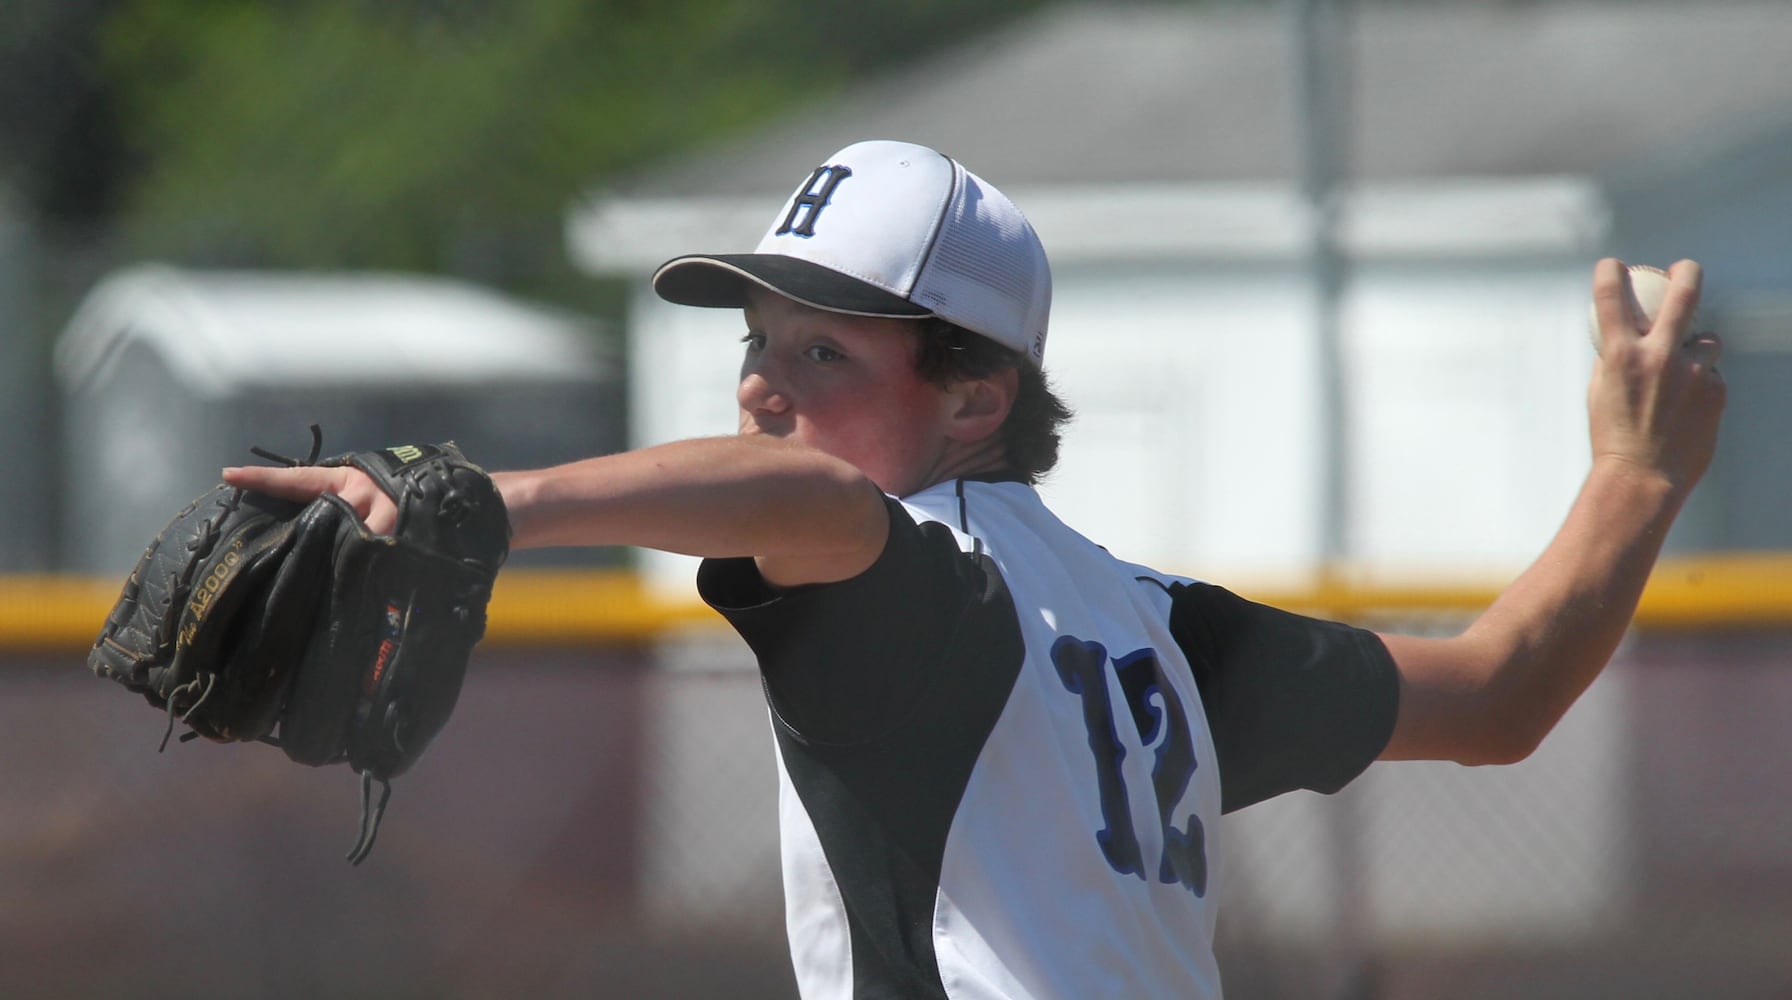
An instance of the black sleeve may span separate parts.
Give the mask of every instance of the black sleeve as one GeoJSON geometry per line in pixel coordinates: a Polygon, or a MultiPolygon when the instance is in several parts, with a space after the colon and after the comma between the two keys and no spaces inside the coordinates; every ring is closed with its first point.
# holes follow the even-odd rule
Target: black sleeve
{"type": "Polygon", "coordinates": [[[755,653],[765,680],[767,697],[780,722],[801,737],[827,743],[862,743],[889,732],[912,712],[947,661],[946,650],[972,608],[984,601],[990,582],[981,563],[965,557],[944,525],[918,524],[896,500],[887,500],[891,529],[884,549],[874,564],[855,578],[835,583],[778,589],[765,582],[752,558],[706,559],[698,571],[698,593],[731,623],[755,653]]]}
{"type": "Polygon", "coordinates": [[[1242,599],[1222,588],[1199,583],[1172,586],[1171,631],[1191,662],[1215,742],[1222,783],[1222,811],[1229,812],[1297,788],[1334,793],[1362,772],[1381,753],[1391,735],[1398,703],[1398,678],[1394,663],[1378,637],[1365,630],[1297,615],[1242,599]]]}

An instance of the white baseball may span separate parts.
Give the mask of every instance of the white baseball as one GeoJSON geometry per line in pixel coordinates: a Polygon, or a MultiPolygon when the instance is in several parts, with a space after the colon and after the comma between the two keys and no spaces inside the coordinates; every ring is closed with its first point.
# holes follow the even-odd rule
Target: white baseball
{"type": "MultiPolygon", "coordinates": [[[[1663,269],[1647,265],[1628,265],[1632,295],[1631,310],[1640,332],[1647,332],[1652,326],[1659,311],[1669,284],[1669,276],[1663,269]]],[[[1596,305],[1590,309],[1589,330],[1590,340],[1596,352],[1600,350],[1602,343],[1596,305]]]]}

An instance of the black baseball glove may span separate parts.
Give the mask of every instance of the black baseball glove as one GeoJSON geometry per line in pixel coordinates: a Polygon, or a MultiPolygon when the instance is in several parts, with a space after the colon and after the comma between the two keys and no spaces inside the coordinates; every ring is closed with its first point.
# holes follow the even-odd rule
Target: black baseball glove
{"type": "MultiPolygon", "coordinates": [[[[482,638],[492,583],[508,553],[509,525],[503,502],[490,478],[450,444],[397,447],[339,456],[322,465],[353,465],[369,475],[396,503],[399,518],[392,534],[371,533],[344,500],[327,493],[304,505],[220,485],[190,504],[153,540],[127,582],[88,659],[95,673],[138,691],[169,716],[163,746],[177,717],[192,729],[181,740],[202,736],[217,741],[260,741],[279,745],[292,760],[315,767],[344,762],[362,776],[362,828],[348,859],[358,864],[371,849],[390,790],[390,780],[414,764],[453,713],[473,646],[482,638]],[[375,780],[383,786],[377,804],[371,797],[375,780]]],[[[291,466],[316,462],[318,438],[304,463],[255,452],[291,466]]]]}

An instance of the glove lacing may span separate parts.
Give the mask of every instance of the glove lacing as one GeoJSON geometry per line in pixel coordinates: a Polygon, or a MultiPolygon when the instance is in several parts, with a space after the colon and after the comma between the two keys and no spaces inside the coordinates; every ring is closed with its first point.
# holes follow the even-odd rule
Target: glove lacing
{"type": "Polygon", "coordinates": [[[312,436],[312,444],[308,456],[301,461],[269,451],[258,446],[250,446],[251,453],[266,460],[288,467],[294,467],[315,465],[321,452],[322,434],[320,425],[312,424],[308,426],[312,436]]]}
{"type": "Polygon", "coordinates": [[[390,782],[385,777],[377,777],[369,770],[361,772],[361,799],[360,833],[356,843],[345,857],[351,864],[359,865],[371,851],[391,792],[390,782]],[[377,803],[372,802],[372,784],[376,779],[381,783],[382,791],[377,803]]]}
{"type": "MultiPolygon", "coordinates": [[[[158,753],[163,752],[170,737],[176,720],[176,701],[183,694],[190,694],[197,690],[203,678],[196,677],[190,681],[171,690],[167,700],[167,725],[158,749],[158,753]]],[[[205,685],[204,690],[194,702],[184,711],[179,713],[178,718],[184,723],[202,705],[213,691],[218,675],[209,673],[203,676],[205,685]]],[[[196,730],[183,734],[179,741],[184,743],[199,735],[196,730]]]]}

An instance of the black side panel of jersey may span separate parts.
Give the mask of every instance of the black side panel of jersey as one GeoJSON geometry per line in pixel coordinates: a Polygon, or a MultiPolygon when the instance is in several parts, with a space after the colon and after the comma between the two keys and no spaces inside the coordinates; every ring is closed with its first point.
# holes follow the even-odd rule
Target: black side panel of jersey
{"type": "Polygon", "coordinates": [[[964,554],[943,525],[918,525],[892,500],[890,541],[875,565],[852,581],[773,594],[746,560],[711,560],[699,572],[704,597],[724,612],[759,657],[785,768],[819,835],[849,916],[856,1000],[945,998],[933,945],[932,922],[946,839],[969,776],[1019,674],[1025,652],[1010,593],[990,559],[964,554]]]}
{"type": "Polygon", "coordinates": [[[1303,617],[1243,599],[1222,588],[1200,583],[1172,585],[1171,631],[1191,663],[1213,735],[1221,777],[1222,811],[1229,812],[1298,788],[1334,793],[1362,772],[1384,748],[1391,735],[1398,703],[1398,676],[1389,653],[1374,633],[1342,624],[1303,617]]]}

